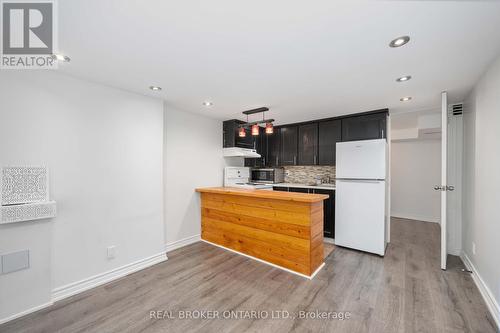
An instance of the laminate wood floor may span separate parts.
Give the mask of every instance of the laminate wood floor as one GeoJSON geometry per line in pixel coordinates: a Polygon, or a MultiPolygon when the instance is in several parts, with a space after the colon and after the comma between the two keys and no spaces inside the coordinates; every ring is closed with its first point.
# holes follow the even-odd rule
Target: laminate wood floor
{"type": "MultiPolygon", "coordinates": [[[[64,300],[46,309],[0,326],[0,332],[215,332],[390,332],[497,332],[494,322],[470,276],[460,271],[463,266],[458,257],[450,257],[450,268],[443,272],[439,267],[439,228],[437,224],[398,219],[392,219],[392,241],[387,250],[386,258],[338,247],[326,258],[326,265],[312,281],[297,276],[216,247],[200,242],[169,253],[169,260],[116,281],[64,300]],[[291,317],[300,311],[313,315],[317,311],[346,312],[351,314],[350,319],[312,319],[294,318],[256,319],[246,310],[271,311],[274,316],[288,312],[291,317]],[[174,318],[150,319],[150,311],[166,311],[155,316],[174,316],[194,310],[218,311],[220,318],[230,313],[244,315],[239,319],[190,319],[174,318]]],[[[252,315],[265,316],[264,312],[259,312],[252,315]]]]}

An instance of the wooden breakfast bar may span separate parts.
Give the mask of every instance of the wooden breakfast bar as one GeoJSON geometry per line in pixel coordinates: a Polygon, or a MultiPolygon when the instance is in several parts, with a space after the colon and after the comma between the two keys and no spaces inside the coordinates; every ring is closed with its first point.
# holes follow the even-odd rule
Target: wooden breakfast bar
{"type": "Polygon", "coordinates": [[[323,200],[327,199],[329,195],[284,192],[223,187],[197,188],[201,196],[201,214],[202,240],[264,261],[311,278],[324,265],[323,232],[323,200]]]}

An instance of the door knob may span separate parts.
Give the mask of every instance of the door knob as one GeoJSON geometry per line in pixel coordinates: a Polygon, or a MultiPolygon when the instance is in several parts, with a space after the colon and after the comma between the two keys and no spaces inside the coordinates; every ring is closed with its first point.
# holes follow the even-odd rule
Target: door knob
{"type": "Polygon", "coordinates": [[[441,191],[454,191],[454,186],[444,186],[436,185],[435,187],[434,185],[434,190],[441,191]]]}

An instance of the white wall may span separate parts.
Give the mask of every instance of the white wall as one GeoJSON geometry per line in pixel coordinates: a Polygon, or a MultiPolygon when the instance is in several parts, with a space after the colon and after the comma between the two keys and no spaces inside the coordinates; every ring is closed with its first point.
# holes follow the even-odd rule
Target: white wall
{"type": "Polygon", "coordinates": [[[163,215],[163,103],[158,100],[83,81],[51,71],[2,71],[0,78],[0,165],[45,165],[49,167],[51,196],[58,204],[58,217],[49,222],[30,222],[0,227],[0,251],[3,253],[27,248],[31,249],[32,269],[0,276],[1,301],[0,306],[0,319],[49,301],[52,290],[64,290],[68,285],[150,257],[164,253],[165,238],[163,215]],[[116,245],[116,259],[108,260],[106,256],[106,246],[116,245]],[[5,290],[16,291],[16,302],[6,302],[5,290]],[[52,230],[39,230],[45,224],[52,230]],[[36,283],[36,291],[31,283],[36,283]]]}
{"type": "Polygon", "coordinates": [[[242,166],[243,158],[226,159],[222,158],[222,121],[177,110],[165,105],[165,175],[165,211],[167,250],[171,250],[186,244],[199,240],[201,224],[199,194],[195,192],[195,187],[222,186],[223,180],[223,168],[227,165],[242,166]]]}
{"type": "Polygon", "coordinates": [[[500,58],[498,58],[480,80],[465,102],[464,127],[463,214],[463,251],[476,271],[476,281],[481,281],[484,285],[483,291],[491,298],[488,303],[496,315],[497,323],[500,317],[500,268],[498,256],[500,252],[500,135],[499,127],[500,123],[500,58]],[[472,247],[475,242],[475,254],[472,247]]]}
{"type": "Polygon", "coordinates": [[[432,139],[431,140],[392,141],[391,150],[391,215],[393,216],[432,222],[439,222],[440,218],[440,193],[432,188],[437,184],[440,184],[441,152],[441,140],[432,139]]]}

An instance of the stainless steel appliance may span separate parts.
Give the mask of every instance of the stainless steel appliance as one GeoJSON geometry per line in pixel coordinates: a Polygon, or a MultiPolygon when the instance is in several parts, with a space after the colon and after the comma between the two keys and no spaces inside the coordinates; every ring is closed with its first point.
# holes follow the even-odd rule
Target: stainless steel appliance
{"type": "Polygon", "coordinates": [[[265,183],[267,184],[280,183],[284,182],[284,168],[251,168],[251,181],[255,183],[265,183]]]}

